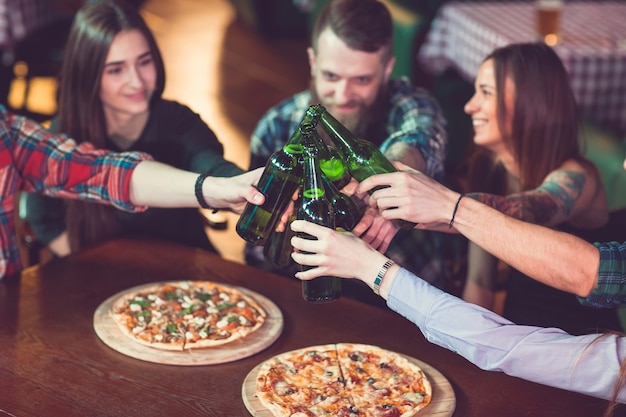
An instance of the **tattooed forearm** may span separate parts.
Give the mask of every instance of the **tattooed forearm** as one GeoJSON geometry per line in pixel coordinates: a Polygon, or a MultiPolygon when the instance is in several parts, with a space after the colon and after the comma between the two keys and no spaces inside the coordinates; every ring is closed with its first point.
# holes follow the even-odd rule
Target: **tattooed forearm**
{"type": "Polygon", "coordinates": [[[579,172],[569,171],[558,171],[548,177],[540,187],[534,190],[509,195],[505,197],[481,193],[473,193],[469,196],[493,207],[504,213],[522,220],[542,225],[553,226],[567,220],[570,216],[575,205],[582,194],[586,180],[585,175],[579,172]]]}
{"type": "Polygon", "coordinates": [[[501,196],[483,193],[470,193],[468,196],[484,203],[502,212],[518,219],[530,222],[535,222],[535,215],[528,207],[523,198],[518,194],[507,196],[501,196]]]}
{"type": "Polygon", "coordinates": [[[550,193],[557,203],[565,216],[569,217],[577,201],[582,195],[586,181],[585,175],[579,172],[569,171],[558,171],[548,177],[544,183],[540,186],[538,190],[550,193]]]}

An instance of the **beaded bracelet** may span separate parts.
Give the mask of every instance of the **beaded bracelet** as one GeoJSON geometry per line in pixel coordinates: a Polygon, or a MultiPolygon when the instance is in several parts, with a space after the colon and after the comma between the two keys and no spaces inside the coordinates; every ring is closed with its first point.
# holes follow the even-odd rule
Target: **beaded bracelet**
{"type": "Polygon", "coordinates": [[[455,205],[450,222],[449,223],[449,228],[452,228],[454,223],[455,217],[456,214],[461,200],[465,195],[461,193],[455,205]]]}
{"type": "Polygon", "coordinates": [[[210,175],[208,173],[204,173],[199,175],[196,180],[194,189],[196,198],[201,207],[205,209],[212,209],[214,213],[218,211],[218,209],[212,208],[206,201],[202,192],[202,188],[204,180],[210,175]]]}
{"type": "Polygon", "coordinates": [[[395,262],[391,260],[387,260],[383,265],[379,271],[375,279],[374,280],[373,286],[373,290],[375,294],[380,295],[380,286],[387,271],[395,262]]]}

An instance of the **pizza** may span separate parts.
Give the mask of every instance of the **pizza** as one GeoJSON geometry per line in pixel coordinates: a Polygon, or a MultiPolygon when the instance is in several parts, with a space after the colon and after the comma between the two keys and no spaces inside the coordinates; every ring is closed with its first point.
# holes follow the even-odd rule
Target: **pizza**
{"type": "Polygon", "coordinates": [[[156,349],[180,351],[188,349],[205,348],[223,345],[248,336],[262,326],[267,314],[256,301],[239,288],[207,281],[177,281],[173,282],[156,283],[125,294],[112,303],[110,314],[122,332],[136,342],[156,349]]]}
{"type": "Polygon", "coordinates": [[[274,357],[260,365],[256,381],[256,398],[276,417],[303,417],[326,416],[349,417],[410,417],[429,404],[432,396],[432,386],[421,368],[400,354],[370,345],[346,343],[339,343],[310,347],[284,353],[274,357]]]}

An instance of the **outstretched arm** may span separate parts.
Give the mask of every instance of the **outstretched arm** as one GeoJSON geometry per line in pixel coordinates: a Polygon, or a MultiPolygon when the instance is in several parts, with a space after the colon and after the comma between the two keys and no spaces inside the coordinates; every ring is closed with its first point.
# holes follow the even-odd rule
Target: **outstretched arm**
{"type": "MultiPolygon", "coordinates": [[[[194,192],[195,182],[199,175],[185,171],[154,161],[144,161],[139,163],[133,172],[130,185],[131,200],[135,205],[157,207],[199,207],[194,192]]],[[[252,186],[257,182],[262,172],[262,168],[254,170],[234,177],[207,177],[203,183],[202,192],[207,203],[213,208],[225,208],[240,213],[248,202],[261,205],[264,196],[252,186]]]]}
{"type": "Polygon", "coordinates": [[[440,228],[440,230],[451,230],[455,229],[477,244],[513,267],[547,285],[582,296],[588,295],[597,283],[599,260],[598,250],[592,245],[576,237],[540,226],[517,220],[471,198],[462,198],[458,205],[453,224],[453,229],[449,229],[451,218],[460,195],[419,172],[402,172],[371,177],[361,183],[362,187],[373,187],[382,183],[393,185],[375,192],[372,199],[384,216],[390,218],[400,218],[419,223],[419,227],[440,228]],[[414,201],[415,196],[419,196],[419,201],[414,201]]]}
{"type": "Polygon", "coordinates": [[[515,219],[477,201],[464,197],[460,203],[455,218],[454,227],[469,239],[515,268],[547,285],[585,297],[596,287],[599,265],[599,253],[596,247],[572,235],[515,219]]]}

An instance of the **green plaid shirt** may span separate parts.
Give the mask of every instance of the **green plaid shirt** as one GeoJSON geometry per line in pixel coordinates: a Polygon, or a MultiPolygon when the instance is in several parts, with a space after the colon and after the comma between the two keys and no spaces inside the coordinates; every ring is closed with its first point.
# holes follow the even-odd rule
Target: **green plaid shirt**
{"type": "Polygon", "coordinates": [[[616,307],[622,305],[626,305],[626,241],[622,243],[614,242],[593,244],[599,249],[600,255],[600,261],[598,275],[598,285],[588,297],[584,298],[579,297],[579,301],[586,306],[598,308],[605,308],[616,307]]]}

